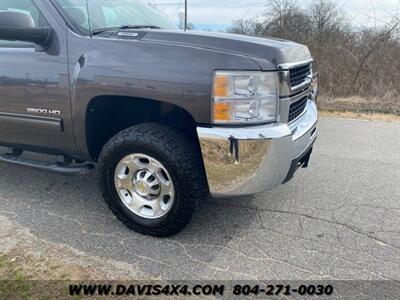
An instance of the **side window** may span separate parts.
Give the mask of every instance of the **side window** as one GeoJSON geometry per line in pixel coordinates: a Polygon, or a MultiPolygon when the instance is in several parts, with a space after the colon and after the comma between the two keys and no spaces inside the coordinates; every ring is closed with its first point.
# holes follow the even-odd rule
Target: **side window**
{"type": "MultiPolygon", "coordinates": [[[[5,11],[18,12],[26,14],[31,18],[34,25],[38,27],[45,26],[48,24],[44,17],[37,8],[31,0],[0,0],[0,11],[5,11]]],[[[33,45],[26,42],[14,41],[0,40],[0,47],[29,47],[33,45]]]]}

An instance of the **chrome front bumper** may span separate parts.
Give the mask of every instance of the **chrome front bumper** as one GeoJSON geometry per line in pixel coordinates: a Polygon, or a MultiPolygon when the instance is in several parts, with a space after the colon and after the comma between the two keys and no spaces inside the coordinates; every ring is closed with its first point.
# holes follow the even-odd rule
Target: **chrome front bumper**
{"type": "Polygon", "coordinates": [[[280,123],[253,127],[198,127],[197,130],[200,142],[209,186],[211,194],[218,197],[248,195],[255,194],[272,189],[290,180],[299,167],[307,165],[317,134],[317,124],[318,116],[315,101],[309,100],[304,114],[295,121],[289,124],[280,123]]]}

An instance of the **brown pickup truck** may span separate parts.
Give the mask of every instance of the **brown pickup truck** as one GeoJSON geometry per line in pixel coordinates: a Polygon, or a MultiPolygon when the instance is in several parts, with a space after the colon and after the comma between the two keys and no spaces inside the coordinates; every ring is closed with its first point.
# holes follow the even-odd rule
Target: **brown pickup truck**
{"type": "Polygon", "coordinates": [[[101,187],[108,206],[123,223],[141,233],[158,236],[168,236],[179,232],[189,221],[197,204],[211,196],[220,197],[247,195],[269,190],[290,180],[299,168],[307,167],[317,134],[317,111],[316,107],[317,85],[312,59],[307,47],[288,41],[209,32],[180,31],[143,2],[136,0],[1,0],[0,5],[0,145],[11,149],[0,157],[0,161],[63,174],[83,176],[97,169],[101,176],[101,187]],[[46,153],[55,156],[54,163],[26,159],[24,152],[46,153]]]}

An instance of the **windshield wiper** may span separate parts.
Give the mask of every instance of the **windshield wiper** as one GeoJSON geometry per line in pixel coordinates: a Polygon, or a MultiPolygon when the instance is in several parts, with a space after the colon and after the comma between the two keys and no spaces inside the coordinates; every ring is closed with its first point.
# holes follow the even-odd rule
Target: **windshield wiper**
{"type": "Polygon", "coordinates": [[[120,27],[109,27],[105,28],[102,28],[96,29],[91,32],[93,36],[94,35],[97,35],[104,32],[108,31],[112,31],[120,29],[120,27]]]}
{"type": "Polygon", "coordinates": [[[119,29],[143,29],[147,28],[152,29],[161,29],[161,27],[154,25],[123,25],[119,27],[121,28],[119,29]]]}
{"type": "Polygon", "coordinates": [[[97,35],[103,32],[108,31],[112,31],[120,29],[147,29],[145,28],[154,29],[161,29],[161,27],[153,25],[122,25],[119,27],[114,27],[102,28],[96,29],[92,31],[92,35],[97,35]]]}

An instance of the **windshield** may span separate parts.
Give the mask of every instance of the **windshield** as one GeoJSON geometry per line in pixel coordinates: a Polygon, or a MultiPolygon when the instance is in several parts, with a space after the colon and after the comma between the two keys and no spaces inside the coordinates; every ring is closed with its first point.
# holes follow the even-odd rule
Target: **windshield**
{"type": "Polygon", "coordinates": [[[149,6],[144,3],[140,0],[86,0],[72,0],[55,0],[55,1],[70,21],[74,25],[81,31],[87,33],[91,30],[92,32],[98,29],[126,26],[149,26],[158,27],[164,29],[177,29],[166,18],[162,16],[149,6]]]}

